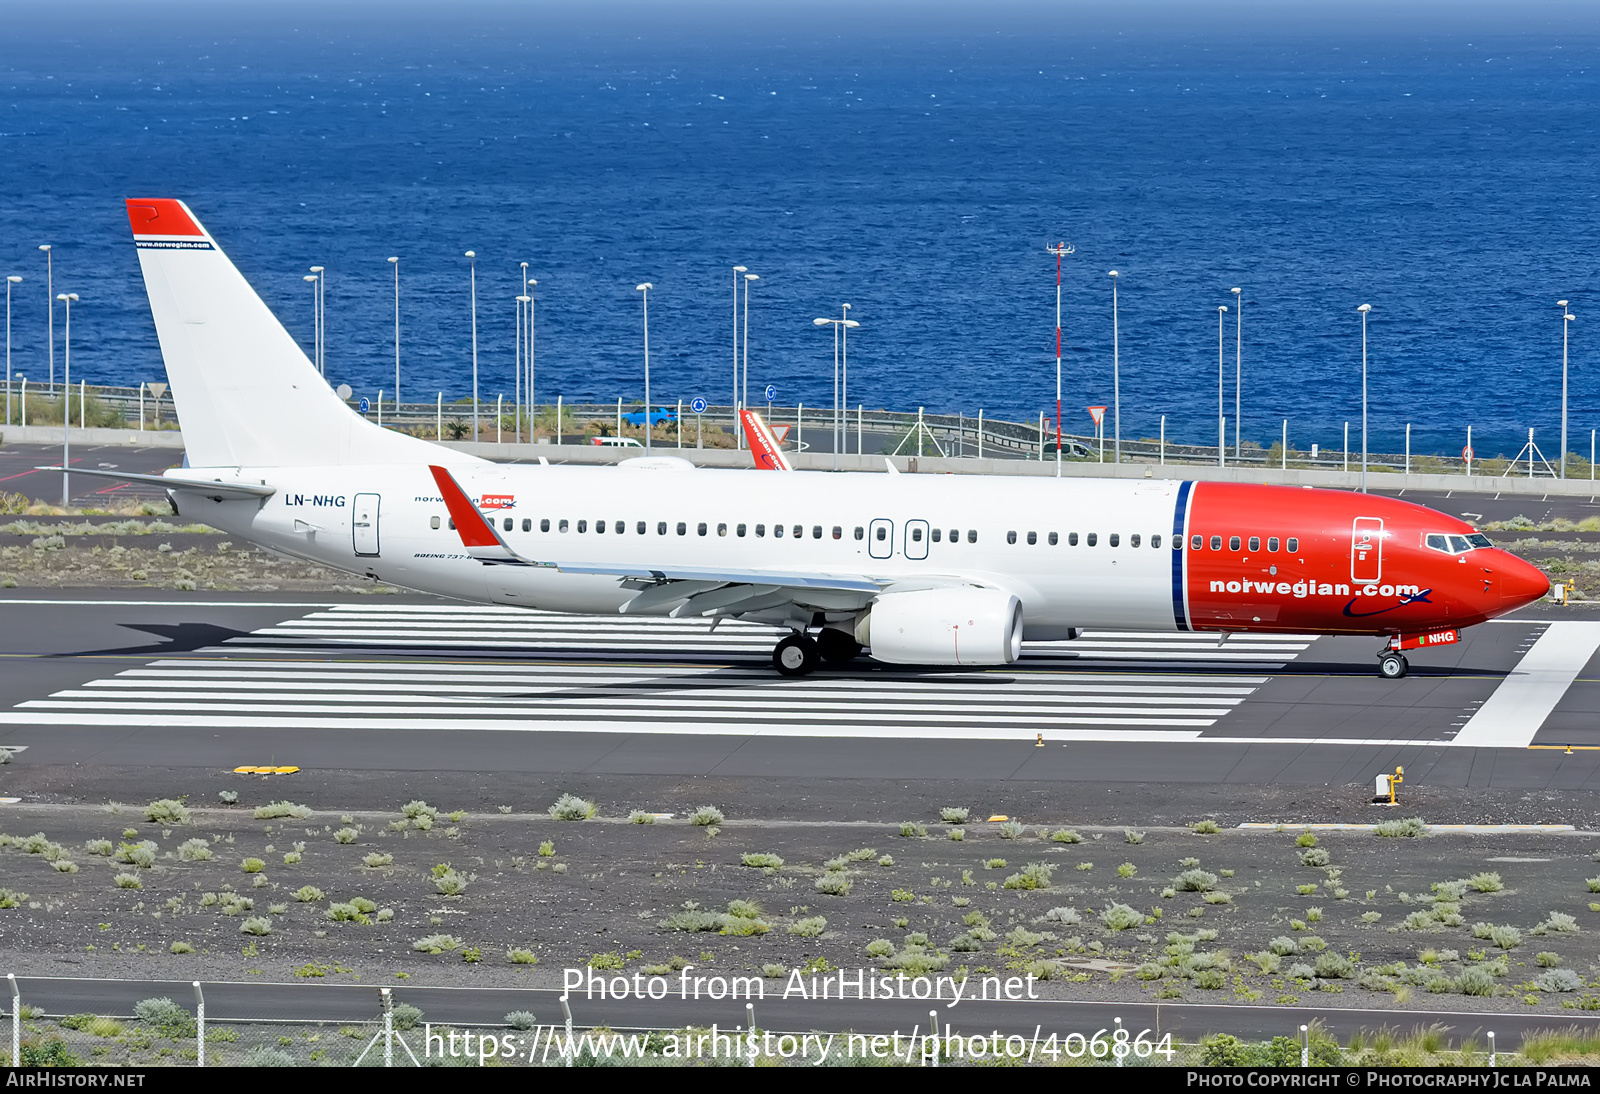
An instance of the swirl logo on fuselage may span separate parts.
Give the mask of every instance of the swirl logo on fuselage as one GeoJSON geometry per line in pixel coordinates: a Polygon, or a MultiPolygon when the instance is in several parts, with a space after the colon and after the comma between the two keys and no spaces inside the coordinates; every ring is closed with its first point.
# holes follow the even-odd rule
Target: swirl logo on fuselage
{"type": "MultiPolygon", "coordinates": [[[[1401,593],[1399,602],[1370,612],[1353,611],[1353,607],[1358,601],[1354,596],[1343,608],[1343,615],[1352,618],[1364,618],[1386,613],[1416,603],[1432,604],[1429,598],[1432,588],[1420,590],[1414,593],[1401,593]]],[[[1381,595],[1378,585],[1369,585],[1358,592],[1358,595],[1375,596],[1381,595]]]]}

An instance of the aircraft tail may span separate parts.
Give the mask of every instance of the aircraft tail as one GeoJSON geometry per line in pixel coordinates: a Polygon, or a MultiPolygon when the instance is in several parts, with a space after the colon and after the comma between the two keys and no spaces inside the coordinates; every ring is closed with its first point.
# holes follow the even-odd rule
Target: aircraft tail
{"type": "MultiPolygon", "coordinates": [[[[379,427],[356,413],[334,393],[312,363],[183,202],[172,199],[128,199],[127,209],[190,465],[203,467],[439,463],[442,451],[433,444],[379,427]]],[[[450,462],[473,461],[477,458],[454,453],[450,462]]]]}
{"type": "Polygon", "coordinates": [[[746,409],[739,412],[752,456],[757,469],[785,471],[792,471],[793,467],[785,457],[771,429],[758,412],[746,409]]]}

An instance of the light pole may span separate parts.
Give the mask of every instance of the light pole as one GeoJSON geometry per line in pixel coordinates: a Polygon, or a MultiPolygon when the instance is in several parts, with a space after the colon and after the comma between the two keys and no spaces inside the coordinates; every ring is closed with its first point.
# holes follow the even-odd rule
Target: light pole
{"type": "Polygon", "coordinates": [[[475,251],[469,250],[464,253],[470,262],[471,304],[471,336],[473,392],[473,441],[479,441],[479,401],[476,308],[475,251]]]}
{"type": "Polygon", "coordinates": [[[69,483],[70,449],[70,314],[71,304],[79,299],[77,294],[60,294],[54,298],[64,302],[66,309],[64,343],[63,436],[63,508],[68,507],[70,498],[69,483]]]}
{"type": "Polygon", "coordinates": [[[528,381],[527,385],[530,425],[530,444],[534,439],[534,418],[536,411],[535,395],[536,391],[536,342],[535,338],[536,326],[536,302],[532,289],[538,285],[537,279],[525,278],[525,291],[528,313],[526,362],[528,371],[528,381]]]}
{"type": "MultiPolygon", "coordinates": [[[[528,288],[528,262],[520,262],[522,282],[521,292],[518,298],[518,357],[520,362],[517,387],[520,391],[525,386],[523,382],[527,377],[528,368],[527,335],[531,333],[531,315],[527,327],[523,325],[522,318],[525,304],[531,303],[531,298],[528,288]]],[[[530,382],[528,394],[528,401],[530,424],[530,443],[532,443],[532,403],[530,382]]],[[[517,416],[517,435],[520,441],[520,415],[521,405],[519,401],[517,416]]]]}
{"type": "Polygon", "coordinates": [[[651,402],[648,331],[648,293],[654,286],[650,283],[641,283],[635,287],[641,294],[643,309],[645,404],[644,409],[645,445],[647,456],[651,450],[651,402]]]}
{"type": "Polygon", "coordinates": [[[52,245],[46,244],[37,248],[46,254],[47,262],[48,335],[48,376],[49,390],[53,395],[54,385],[54,340],[53,307],[56,297],[53,293],[53,256],[52,245]]]}
{"type": "MultiPolygon", "coordinates": [[[[1118,271],[1112,270],[1107,273],[1112,282],[1113,292],[1113,351],[1114,411],[1114,462],[1120,464],[1120,377],[1119,358],[1118,271]]],[[[1103,460],[1103,433],[1101,456],[1103,460]]]]}
{"type": "Polygon", "coordinates": [[[1225,465],[1225,426],[1224,403],[1223,340],[1223,321],[1228,310],[1227,306],[1218,306],[1218,325],[1219,369],[1218,373],[1219,447],[1219,467],[1225,465]]]}
{"type": "Polygon", "coordinates": [[[387,260],[394,267],[394,334],[395,356],[395,411],[398,418],[401,399],[400,376],[401,372],[400,359],[400,294],[398,274],[399,257],[392,256],[387,260]]]}
{"type": "Polygon", "coordinates": [[[1566,476],[1566,457],[1568,441],[1568,331],[1570,322],[1576,318],[1568,309],[1568,300],[1559,300],[1558,305],[1563,309],[1563,357],[1562,380],[1562,418],[1561,441],[1560,476],[1563,480],[1566,476]]]}
{"type": "Polygon", "coordinates": [[[1242,442],[1241,425],[1242,399],[1242,288],[1236,287],[1230,290],[1235,298],[1236,330],[1236,407],[1235,420],[1236,462],[1242,462],[1242,442]]]}
{"type": "Polygon", "coordinates": [[[739,347],[739,293],[740,275],[747,271],[747,267],[740,265],[732,266],[733,274],[733,391],[730,404],[735,408],[734,432],[736,439],[736,447],[742,448],[742,433],[737,418],[739,395],[740,352],[739,347]]]}
{"type": "Polygon", "coordinates": [[[1047,253],[1054,255],[1056,259],[1056,403],[1057,478],[1061,476],[1062,400],[1062,346],[1061,323],[1061,292],[1062,284],[1061,261],[1062,257],[1075,251],[1073,246],[1063,241],[1052,247],[1047,247],[1047,253]]]}
{"type": "Polygon", "coordinates": [[[316,325],[317,366],[320,374],[325,375],[325,271],[323,265],[309,267],[312,274],[316,275],[316,281],[314,286],[316,325]]]}
{"type": "Polygon", "coordinates": [[[1367,493],[1368,437],[1368,396],[1367,373],[1367,317],[1371,309],[1371,304],[1361,304],[1357,310],[1361,314],[1362,324],[1362,468],[1361,491],[1367,493]]]}
{"type": "MultiPolygon", "coordinates": [[[[847,310],[844,318],[836,319],[822,317],[813,320],[814,326],[832,325],[834,330],[834,415],[833,470],[838,470],[838,456],[843,443],[844,427],[843,416],[841,362],[842,337],[847,337],[847,329],[860,326],[858,322],[847,318],[847,310]]],[[[845,304],[843,308],[848,309],[851,305],[845,304]]]]}
{"type": "Polygon", "coordinates": [[[317,295],[317,283],[319,279],[315,274],[303,275],[303,281],[310,284],[313,295],[313,363],[321,375],[320,318],[320,308],[317,295]]]}
{"type": "Polygon", "coordinates": [[[23,281],[22,277],[17,275],[9,275],[7,279],[6,292],[6,399],[5,424],[9,425],[12,411],[12,366],[11,353],[12,343],[11,326],[12,310],[11,306],[12,286],[23,281]]]}
{"type": "MultiPolygon", "coordinates": [[[[743,360],[742,379],[738,395],[740,408],[748,405],[748,311],[751,282],[760,279],[758,275],[746,273],[744,277],[745,284],[743,326],[743,360]]],[[[736,434],[742,438],[742,430],[736,421],[736,434]]]]}

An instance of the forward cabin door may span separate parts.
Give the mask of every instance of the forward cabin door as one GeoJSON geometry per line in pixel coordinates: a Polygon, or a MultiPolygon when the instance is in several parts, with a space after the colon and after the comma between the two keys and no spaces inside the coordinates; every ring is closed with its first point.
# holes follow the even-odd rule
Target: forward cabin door
{"type": "Polygon", "coordinates": [[[1353,523],[1351,551],[1351,578],[1353,584],[1365,584],[1381,582],[1383,530],[1383,522],[1380,518],[1368,517],[1356,517],[1353,523]]]}
{"type": "Polygon", "coordinates": [[[354,553],[358,556],[375,557],[379,555],[379,521],[380,495],[371,493],[355,494],[353,501],[352,524],[354,553]]]}

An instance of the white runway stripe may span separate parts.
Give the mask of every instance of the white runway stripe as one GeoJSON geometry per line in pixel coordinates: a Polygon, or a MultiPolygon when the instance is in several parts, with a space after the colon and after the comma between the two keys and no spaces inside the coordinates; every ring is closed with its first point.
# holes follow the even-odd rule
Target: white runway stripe
{"type": "Polygon", "coordinates": [[[794,679],[777,676],[767,662],[780,629],[749,624],[618,616],[572,617],[511,608],[366,604],[318,610],[180,658],[165,658],[18,705],[0,724],[191,726],[219,729],[572,731],[1018,739],[1152,741],[1194,739],[1270,679],[1261,672],[1291,660],[1309,644],[1311,636],[1250,636],[1220,644],[1209,634],[1087,632],[1073,642],[1029,644],[1018,664],[986,669],[908,668],[861,662],[794,679]]]}

